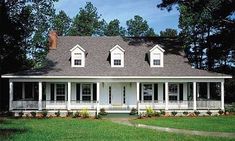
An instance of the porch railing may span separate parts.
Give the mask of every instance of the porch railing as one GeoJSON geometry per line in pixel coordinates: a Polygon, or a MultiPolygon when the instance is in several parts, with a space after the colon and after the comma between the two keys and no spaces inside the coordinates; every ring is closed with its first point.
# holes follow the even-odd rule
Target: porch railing
{"type": "Polygon", "coordinates": [[[221,107],[221,101],[217,100],[218,101],[214,100],[203,100],[195,102],[197,103],[197,109],[220,109],[221,107]]]}
{"type": "Polygon", "coordinates": [[[31,101],[21,100],[19,101],[12,101],[12,109],[20,109],[24,110],[29,109],[38,109],[38,101],[31,101]]]}
{"type": "Polygon", "coordinates": [[[42,101],[42,105],[43,107],[41,108],[46,109],[67,109],[67,101],[42,101]]]}
{"type": "Polygon", "coordinates": [[[71,100],[70,105],[70,109],[85,109],[83,108],[90,109],[96,109],[97,107],[97,101],[85,101],[71,100]]]}

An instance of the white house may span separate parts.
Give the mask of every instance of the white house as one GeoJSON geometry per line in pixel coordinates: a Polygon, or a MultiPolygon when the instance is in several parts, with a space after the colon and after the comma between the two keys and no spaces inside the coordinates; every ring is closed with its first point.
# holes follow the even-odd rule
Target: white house
{"type": "Polygon", "coordinates": [[[228,75],[200,70],[192,68],[181,51],[173,51],[179,49],[178,47],[169,45],[164,46],[170,42],[166,41],[147,41],[139,39],[124,39],[120,37],[81,37],[77,36],[57,37],[56,34],[51,34],[51,47],[47,56],[47,66],[41,69],[33,70],[29,70],[12,74],[6,74],[1,77],[9,79],[9,111],[19,111],[23,110],[30,111],[35,110],[37,111],[46,110],[50,111],[61,110],[77,111],[86,108],[93,112],[99,111],[100,108],[105,108],[108,113],[129,113],[132,108],[136,108],[138,112],[143,111],[149,106],[156,110],[177,111],[210,110],[214,110],[224,109],[224,79],[233,77],[228,75]]]}

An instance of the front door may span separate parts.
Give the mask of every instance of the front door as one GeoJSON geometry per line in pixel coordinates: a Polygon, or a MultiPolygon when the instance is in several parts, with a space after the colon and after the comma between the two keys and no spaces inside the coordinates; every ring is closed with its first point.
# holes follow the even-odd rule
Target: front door
{"type": "Polygon", "coordinates": [[[111,90],[111,104],[114,105],[118,106],[122,105],[122,85],[119,83],[112,83],[111,90]]]}

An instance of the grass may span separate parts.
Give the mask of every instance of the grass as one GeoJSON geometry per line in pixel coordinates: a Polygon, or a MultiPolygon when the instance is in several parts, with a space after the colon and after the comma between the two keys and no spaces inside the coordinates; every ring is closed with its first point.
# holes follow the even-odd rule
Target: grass
{"type": "Polygon", "coordinates": [[[86,120],[67,118],[40,119],[10,119],[9,118],[0,120],[0,140],[3,141],[7,140],[22,141],[53,141],[51,140],[60,141],[66,141],[70,140],[75,141],[81,141],[85,140],[90,141],[117,141],[121,140],[130,141],[144,141],[142,140],[148,141],[152,140],[165,141],[193,141],[200,140],[209,141],[232,140],[228,138],[203,137],[199,136],[189,136],[178,134],[169,133],[163,132],[157,132],[153,130],[127,126],[114,123],[107,120],[98,120],[90,119],[86,120]]]}
{"type": "Polygon", "coordinates": [[[167,127],[183,129],[196,130],[203,131],[207,131],[226,132],[235,132],[235,117],[234,115],[232,116],[220,116],[214,117],[216,116],[206,117],[162,117],[158,118],[142,119],[134,120],[133,122],[141,124],[151,125],[163,127],[167,127]]]}

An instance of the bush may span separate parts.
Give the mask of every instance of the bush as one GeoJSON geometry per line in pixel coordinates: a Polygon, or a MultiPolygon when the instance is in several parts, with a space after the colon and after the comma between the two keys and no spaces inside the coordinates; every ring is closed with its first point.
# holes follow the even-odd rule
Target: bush
{"type": "Polygon", "coordinates": [[[161,115],[165,115],[165,111],[164,110],[160,110],[160,113],[161,115]]]}
{"type": "Polygon", "coordinates": [[[42,110],[42,117],[45,118],[46,118],[48,113],[45,109],[43,112],[42,110]]]}
{"type": "Polygon", "coordinates": [[[183,115],[187,116],[189,114],[187,113],[189,112],[185,111],[184,110],[183,115]]]}
{"type": "Polygon", "coordinates": [[[174,111],[170,113],[174,116],[178,115],[177,114],[177,113],[178,112],[174,111]]]}
{"type": "Polygon", "coordinates": [[[130,112],[130,115],[136,115],[137,113],[137,109],[136,108],[132,108],[130,112]]]}
{"type": "Polygon", "coordinates": [[[160,113],[155,111],[154,114],[155,117],[160,117],[162,115],[160,113]]]}
{"type": "Polygon", "coordinates": [[[82,109],[80,113],[82,118],[89,118],[89,113],[87,109],[82,109]]]}
{"type": "Polygon", "coordinates": [[[56,117],[59,117],[60,115],[60,111],[58,109],[58,112],[55,112],[56,117]]]}
{"type": "Polygon", "coordinates": [[[212,114],[213,113],[209,110],[208,109],[207,114],[211,116],[212,114]]]}
{"type": "Polygon", "coordinates": [[[31,115],[34,119],[36,116],[36,112],[30,112],[31,115]]]}
{"type": "Polygon", "coordinates": [[[98,119],[102,119],[102,116],[100,114],[96,114],[95,118],[98,119]]]}
{"type": "Polygon", "coordinates": [[[22,117],[24,114],[22,111],[18,113],[19,117],[22,117]]]}
{"type": "Polygon", "coordinates": [[[75,112],[75,115],[74,113],[73,118],[77,118],[82,116],[80,114],[79,112],[75,112]]]}
{"type": "Polygon", "coordinates": [[[194,114],[197,116],[199,116],[200,112],[196,110],[195,109],[194,114]]]}
{"type": "Polygon", "coordinates": [[[101,108],[99,114],[99,115],[103,116],[107,115],[107,113],[104,108],[101,108]]]}
{"type": "Polygon", "coordinates": [[[218,112],[221,116],[224,112],[224,111],[220,109],[218,112]]]}
{"type": "Polygon", "coordinates": [[[138,119],[142,119],[144,117],[144,113],[142,112],[143,113],[139,113],[138,118],[138,119]]]}
{"type": "Polygon", "coordinates": [[[67,117],[73,117],[73,112],[69,112],[68,110],[67,115],[67,117]]]}
{"type": "Polygon", "coordinates": [[[154,114],[154,109],[153,111],[152,107],[147,107],[146,110],[146,116],[148,117],[152,117],[154,114]]]}

